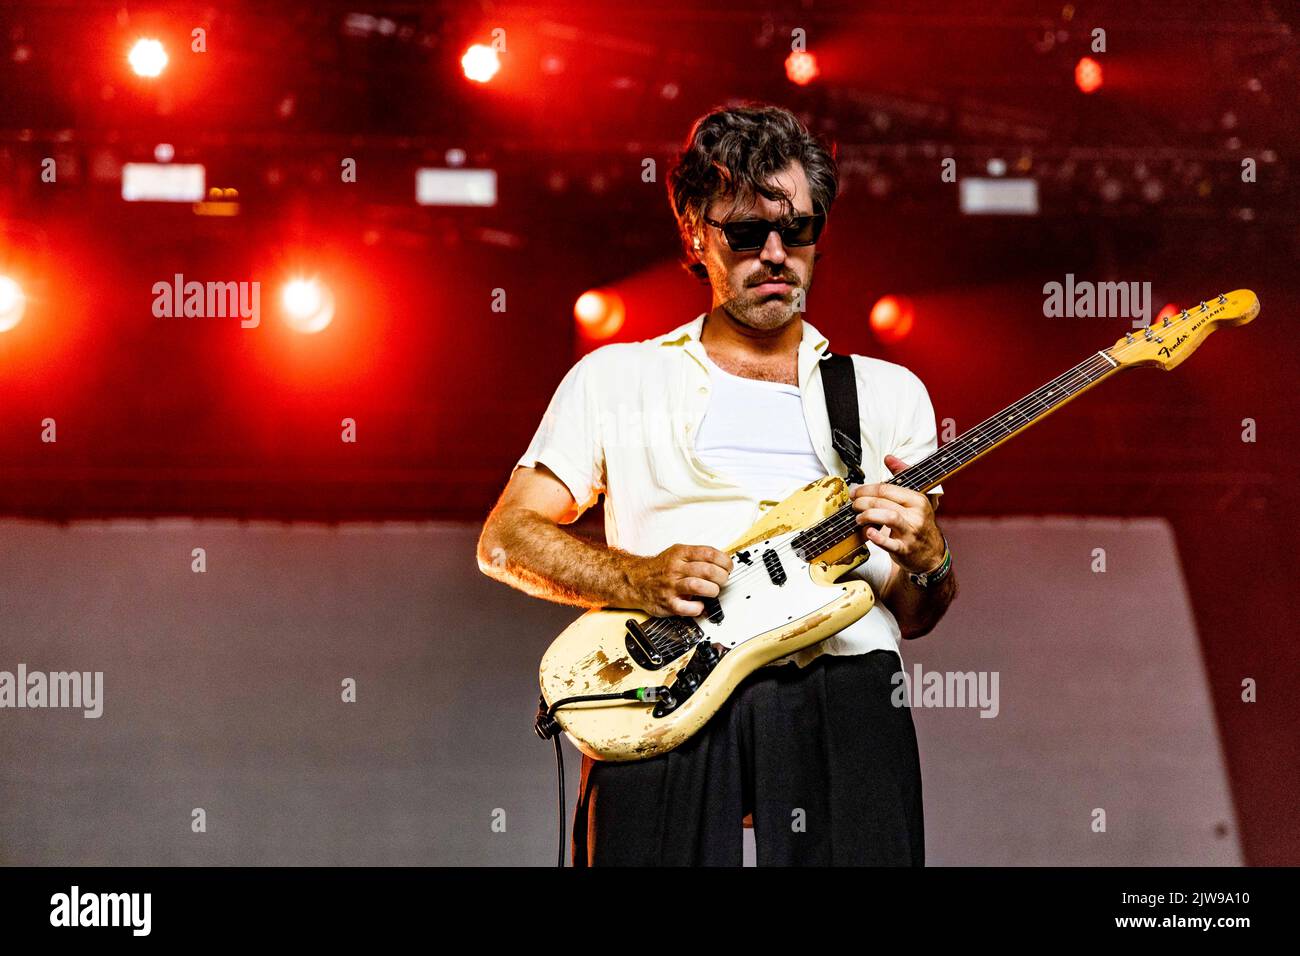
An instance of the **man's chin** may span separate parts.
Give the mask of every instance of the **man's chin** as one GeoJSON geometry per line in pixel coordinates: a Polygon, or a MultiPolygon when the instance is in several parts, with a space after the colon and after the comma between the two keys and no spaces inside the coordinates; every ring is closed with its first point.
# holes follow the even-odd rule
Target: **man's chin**
{"type": "Polygon", "coordinates": [[[754,328],[765,329],[778,328],[787,324],[796,314],[790,302],[782,296],[768,295],[755,299],[751,298],[737,303],[738,308],[728,310],[739,321],[754,328]]]}

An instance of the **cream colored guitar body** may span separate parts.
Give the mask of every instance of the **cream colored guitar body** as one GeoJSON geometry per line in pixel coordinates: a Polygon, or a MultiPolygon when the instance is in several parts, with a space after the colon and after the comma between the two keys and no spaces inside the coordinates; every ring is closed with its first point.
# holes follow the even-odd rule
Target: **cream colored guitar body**
{"type": "Polygon", "coordinates": [[[855,536],[805,562],[791,551],[790,540],[848,502],[848,490],[842,478],[830,475],[807,485],[771,509],[727,550],[734,567],[717,600],[713,620],[707,613],[691,620],[700,632],[691,634],[689,650],[655,667],[627,625],[630,619],[643,626],[658,620],[639,610],[595,609],[581,616],[553,642],[540,663],[540,682],[546,703],[581,695],[619,693],[651,685],[672,686],[703,645],[708,644],[720,656],[698,686],[660,717],[654,714],[664,708],[635,700],[586,701],[565,705],[555,715],[574,745],[593,758],[612,761],[641,760],[672,750],[700,728],[716,713],[743,677],[766,664],[821,641],[869,613],[875,599],[868,584],[856,578],[836,584],[836,579],[865,560],[865,538],[855,536]],[[769,571],[763,556],[770,552],[780,555],[780,571],[769,571]]]}

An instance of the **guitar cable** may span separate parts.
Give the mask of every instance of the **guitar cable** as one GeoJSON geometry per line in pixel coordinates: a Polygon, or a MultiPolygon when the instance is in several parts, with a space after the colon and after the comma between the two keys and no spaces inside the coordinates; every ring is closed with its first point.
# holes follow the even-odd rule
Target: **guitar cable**
{"type": "Polygon", "coordinates": [[[558,708],[577,702],[611,700],[633,700],[641,702],[651,702],[665,699],[671,690],[665,686],[647,686],[620,693],[575,696],[561,699],[548,707],[544,695],[539,696],[539,707],[534,726],[535,731],[540,739],[554,739],[557,767],[559,811],[559,839],[557,859],[557,867],[565,867],[566,819],[565,783],[562,750],[559,734],[562,729],[554,714],[558,708]]]}

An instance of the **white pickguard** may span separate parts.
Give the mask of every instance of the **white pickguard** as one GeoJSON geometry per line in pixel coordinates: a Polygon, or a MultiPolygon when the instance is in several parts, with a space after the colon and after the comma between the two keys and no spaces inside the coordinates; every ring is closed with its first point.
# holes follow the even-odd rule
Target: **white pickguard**
{"type": "Polygon", "coordinates": [[[809,564],[798,557],[787,543],[801,532],[795,531],[756,542],[741,550],[749,554],[750,564],[743,563],[734,552],[731,556],[733,568],[718,597],[724,616],[721,623],[715,624],[705,614],[693,619],[709,640],[731,648],[811,614],[841,598],[845,587],[820,585],[812,578],[809,564]],[[774,585],[761,557],[769,549],[777,550],[786,574],[786,581],[781,586],[774,585]]]}

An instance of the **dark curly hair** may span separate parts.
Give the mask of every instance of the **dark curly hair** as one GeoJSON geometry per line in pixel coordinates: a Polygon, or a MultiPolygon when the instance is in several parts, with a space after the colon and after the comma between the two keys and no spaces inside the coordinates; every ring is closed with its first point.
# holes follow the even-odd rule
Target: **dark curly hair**
{"type": "Polygon", "coordinates": [[[707,270],[692,247],[703,226],[702,217],[714,199],[733,198],[740,204],[747,203],[757,194],[771,201],[781,201],[788,215],[793,213],[792,197],[784,190],[768,185],[767,180],[797,160],[803,165],[816,210],[828,214],[838,191],[838,175],[833,145],[829,151],[790,111],[777,106],[753,104],[713,110],[696,120],[668,177],[669,199],[679,231],[685,257],[683,265],[690,273],[707,282],[707,270]]]}

